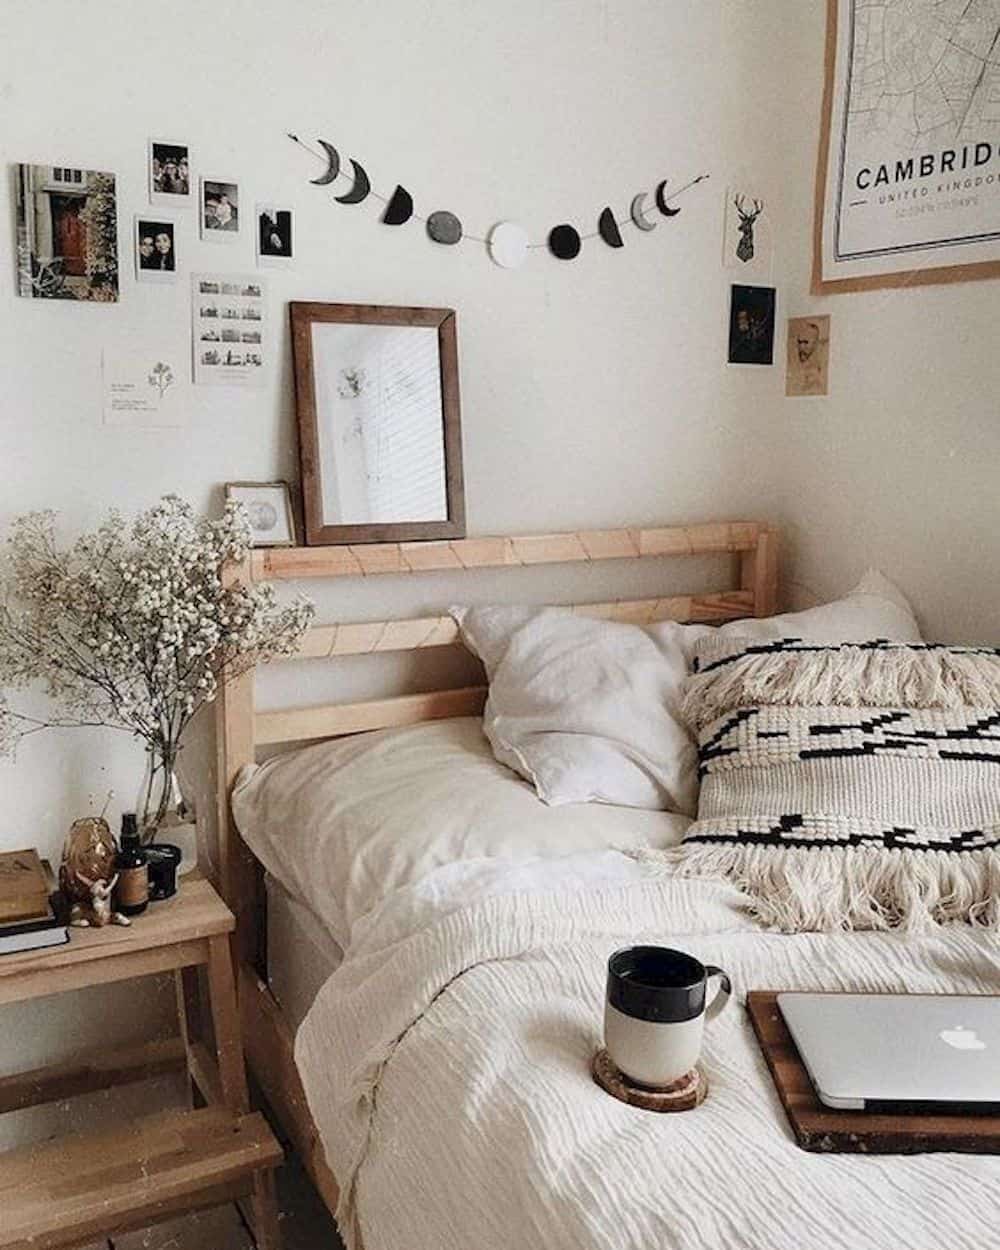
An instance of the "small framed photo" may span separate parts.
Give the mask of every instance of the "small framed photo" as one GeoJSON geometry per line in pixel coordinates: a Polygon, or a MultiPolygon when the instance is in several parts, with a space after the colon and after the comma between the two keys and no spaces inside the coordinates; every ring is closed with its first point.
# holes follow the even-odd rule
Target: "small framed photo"
{"type": "Polygon", "coordinates": [[[290,489],[287,481],[271,482],[230,482],[225,485],[226,499],[243,503],[248,513],[252,531],[252,546],[257,547],[288,547],[296,545],[296,532],[290,489]]]}
{"type": "Polygon", "coordinates": [[[135,269],[137,280],[145,282],[171,282],[176,280],[177,272],[176,232],[175,223],[161,216],[145,215],[136,215],[134,219],[134,237],[135,269]]]}
{"type": "Polygon", "coordinates": [[[772,365],[775,326],[776,290],[772,287],[747,286],[734,284],[731,288],[728,357],[728,363],[744,365],[772,365]]]}
{"type": "Polygon", "coordinates": [[[185,207],[194,201],[193,191],[194,183],[191,168],[190,151],[188,145],[155,139],[150,139],[148,157],[149,198],[151,204],[175,207],[185,207]]]}
{"type": "Polygon", "coordinates": [[[234,241],[238,238],[240,226],[239,209],[239,188],[236,182],[219,179],[202,178],[200,184],[200,216],[201,238],[219,241],[234,241]]]}
{"type": "Polygon", "coordinates": [[[256,207],[256,233],[257,263],[264,267],[284,267],[291,263],[293,256],[293,211],[270,204],[258,205],[256,207]]]}

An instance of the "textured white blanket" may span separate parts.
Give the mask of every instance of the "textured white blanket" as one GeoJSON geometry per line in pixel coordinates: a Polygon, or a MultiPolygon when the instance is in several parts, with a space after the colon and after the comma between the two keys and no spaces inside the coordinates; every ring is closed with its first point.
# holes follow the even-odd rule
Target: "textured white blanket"
{"type": "Polygon", "coordinates": [[[676,945],[729,970],[740,999],[752,987],[1000,992],[1000,948],[994,935],[957,926],[926,936],[868,933],[786,935],[761,932],[744,917],[730,888],[697,880],[650,879],[645,870],[609,854],[539,865],[531,881],[478,871],[474,894],[455,875],[430,904],[404,900],[361,936],[356,948],[321,991],[297,1038],[297,1060],[331,1166],[343,1186],[339,1218],[348,1246],[376,1250],[894,1250],[980,1250],[1000,1243],[1000,1157],[949,1154],[875,1157],[807,1155],[794,1144],[740,1000],[708,1028],[703,1062],[711,1086],[708,1100],[695,1112],[663,1117],[618,1104],[591,1083],[588,1064],[599,1041],[606,957],[617,946],[642,938],[676,945]]]}

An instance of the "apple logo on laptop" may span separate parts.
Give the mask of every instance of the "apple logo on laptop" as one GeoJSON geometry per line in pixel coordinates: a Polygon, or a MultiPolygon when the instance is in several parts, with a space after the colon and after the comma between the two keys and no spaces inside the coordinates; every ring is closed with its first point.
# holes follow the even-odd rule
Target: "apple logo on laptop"
{"type": "Polygon", "coordinates": [[[978,1038],[976,1032],[959,1025],[952,1029],[942,1030],[939,1034],[940,1039],[953,1048],[960,1050],[981,1050],[986,1049],[986,1043],[978,1038]]]}

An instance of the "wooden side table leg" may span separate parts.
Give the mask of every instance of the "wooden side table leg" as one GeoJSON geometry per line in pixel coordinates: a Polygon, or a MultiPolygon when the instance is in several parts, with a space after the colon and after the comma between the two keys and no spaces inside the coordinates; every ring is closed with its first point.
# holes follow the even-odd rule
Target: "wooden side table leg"
{"type": "Polygon", "coordinates": [[[187,1060],[190,1103],[194,1108],[204,1104],[193,1075],[192,1049],[204,1036],[198,968],[193,966],[176,970],[174,974],[180,1032],[187,1060]]]}
{"type": "Polygon", "coordinates": [[[245,1114],[249,1108],[249,1102],[239,1017],[228,936],[222,936],[209,938],[208,982],[217,1058],[224,1102],[235,1114],[245,1114]]]}
{"type": "Polygon", "coordinates": [[[255,1173],[252,1195],[253,1232],[257,1250],[280,1250],[281,1241],[278,1220],[278,1211],[274,1174],[271,1169],[255,1173]]]}

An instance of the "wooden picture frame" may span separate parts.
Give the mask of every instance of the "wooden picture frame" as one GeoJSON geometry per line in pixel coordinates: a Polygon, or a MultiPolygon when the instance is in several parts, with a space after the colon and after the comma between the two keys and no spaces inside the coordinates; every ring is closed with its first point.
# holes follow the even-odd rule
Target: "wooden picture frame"
{"type": "Polygon", "coordinates": [[[252,548],[292,548],[298,545],[298,530],[290,485],[286,480],[268,482],[236,481],[225,483],[225,496],[227,500],[238,499],[240,491],[245,494],[255,490],[272,492],[279,492],[283,503],[284,529],[281,534],[288,534],[271,540],[259,537],[255,526],[251,542],[252,548]]]}
{"type": "MultiPolygon", "coordinates": [[[[837,76],[841,28],[840,15],[842,7],[846,10],[850,0],[826,0],[825,78],[814,192],[814,220],[811,293],[817,295],[987,279],[1000,277],[1000,259],[988,257],[931,267],[903,264],[901,269],[833,277],[825,274],[828,192],[834,109],[839,96],[837,76]]],[[[943,248],[946,242],[930,239],[923,249],[925,253],[943,248]]],[[[963,144],[975,146],[975,139],[956,139],[953,146],[959,150],[963,144]]],[[[839,128],[837,139],[839,152],[844,137],[845,123],[839,128]]],[[[953,242],[950,249],[957,257],[964,248],[953,242]]],[[[912,251],[916,245],[907,244],[905,250],[912,251]]]]}
{"type": "Polygon", "coordinates": [[[356,544],[463,538],[466,532],[461,440],[456,315],[453,309],[294,302],[290,306],[305,538],[306,545],[356,544]],[[436,329],[440,372],[441,428],[446,516],[433,520],[402,520],[333,524],[325,520],[320,441],[321,435],[312,327],[325,324],[385,327],[419,327],[436,329]]]}

